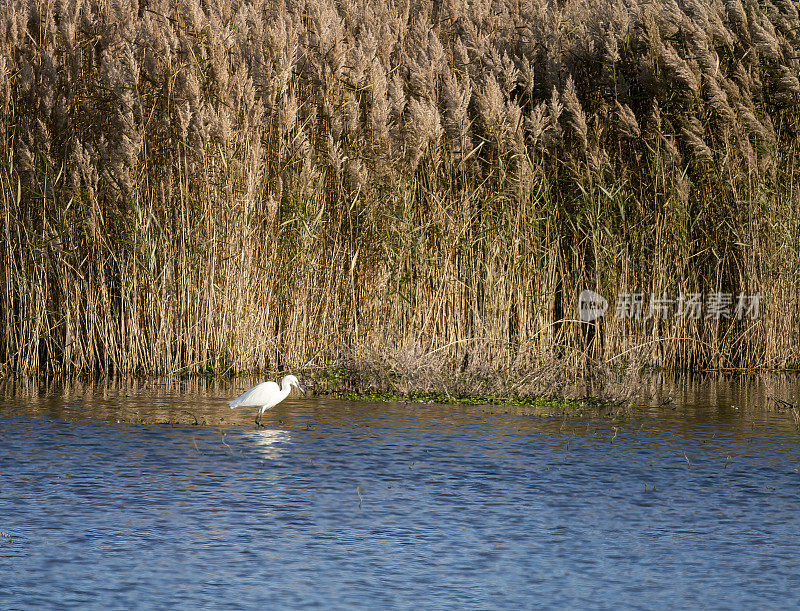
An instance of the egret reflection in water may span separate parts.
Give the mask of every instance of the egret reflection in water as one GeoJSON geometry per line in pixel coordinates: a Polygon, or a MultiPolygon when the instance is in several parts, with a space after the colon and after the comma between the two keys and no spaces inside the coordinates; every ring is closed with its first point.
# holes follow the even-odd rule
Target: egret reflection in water
{"type": "Polygon", "coordinates": [[[287,431],[279,429],[259,429],[259,430],[247,433],[245,437],[252,442],[254,447],[263,458],[274,459],[278,458],[285,452],[286,444],[291,441],[291,436],[287,431]]]}

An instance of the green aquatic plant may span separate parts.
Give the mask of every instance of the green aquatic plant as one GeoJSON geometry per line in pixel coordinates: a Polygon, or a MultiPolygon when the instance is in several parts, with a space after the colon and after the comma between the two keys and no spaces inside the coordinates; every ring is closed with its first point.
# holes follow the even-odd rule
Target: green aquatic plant
{"type": "Polygon", "coordinates": [[[340,399],[358,401],[433,404],[515,406],[563,408],[596,407],[606,406],[610,402],[590,397],[575,399],[557,397],[502,395],[456,395],[434,392],[410,392],[402,394],[394,391],[378,392],[331,392],[330,396],[340,399]]]}

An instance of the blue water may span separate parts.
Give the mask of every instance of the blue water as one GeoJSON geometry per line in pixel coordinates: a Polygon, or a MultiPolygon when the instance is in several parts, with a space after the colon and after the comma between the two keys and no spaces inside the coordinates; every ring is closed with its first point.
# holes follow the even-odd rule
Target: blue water
{"type": "MultiPolygon", "coordinates": [[[[248,413],[235,423],[219,397],[181,397],[215,426],[118,423],[107,397],[104,409],[86,414],[86,403],[60,397],[0,402],[0,608],[74,608],[430,608],[631,607],[785,608],[800,605],[800,442],[795,427],[781,413],[748,420],[713,406],[686,411],[649,411],[610,418],[525,416],[453,407],[289,400],[265,418],[266,429],[255,431],[248,413]]],[[[132,396],[124,399],[143,416],[170,403],[132,396]]]]}

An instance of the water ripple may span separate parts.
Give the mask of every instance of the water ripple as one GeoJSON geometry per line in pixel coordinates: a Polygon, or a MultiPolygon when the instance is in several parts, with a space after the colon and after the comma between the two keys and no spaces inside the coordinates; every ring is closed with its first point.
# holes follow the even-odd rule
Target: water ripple
{"type": "MultiPolygon", "coordinates": [[[[783,608],[800,602],[798,491],[800,487],[798,432],[778,416],[758,416],[753,426],[710,409],[696,412],[688,423],[683,413],[654,412],[614,419],[561,419],[432,406],[379,405],[291,400],[264,420],[268,428],[255,431],[234,421],[211,427],[121,422],[111,403],[90,406],[91,417],[55,395],[28,408],[20,397],[0,403],[0,575],[0,599],[6,608],[45,606],[231,608],[316,606],[329,607],[568,607],[748,606],[783,608]]],[[[214,396],[194,396],[194,413],[218,423],[228,409],[214,396]]],[[[161,403],[131,399],[124,409],[146,416],[161,403]]]]}

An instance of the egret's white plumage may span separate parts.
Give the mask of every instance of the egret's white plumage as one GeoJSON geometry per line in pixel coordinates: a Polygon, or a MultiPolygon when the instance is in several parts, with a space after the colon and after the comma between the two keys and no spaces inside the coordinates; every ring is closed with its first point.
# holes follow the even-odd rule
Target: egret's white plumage
{"type": "Polygon", "coordinates": [[[245,392],[235,399],[229,402],[230,408],[243,407],[256,407],[260,408],[256,419],[256,424],[260,426],[260,421],[263,414],[266,410],[273,407],[285,399],[290,393],[292,386],[296,386],[301,392],[305,393],[296,376],[292,375],[288,375],[283,378],[279,387],[277,383],[270,381],[262,383],[245,392]]]}

